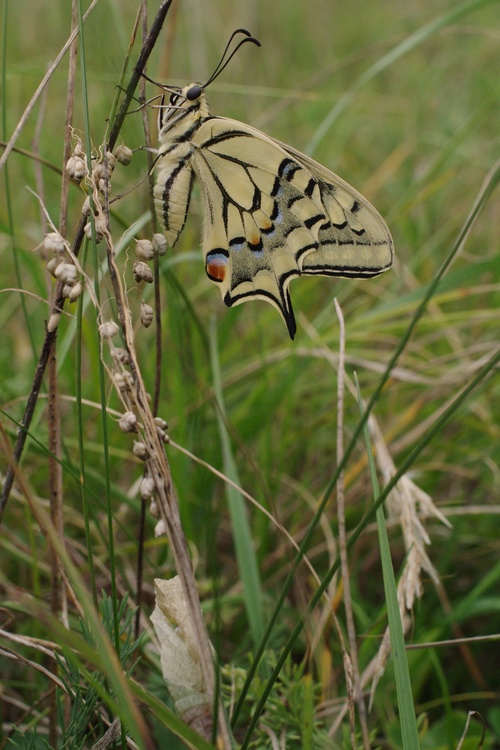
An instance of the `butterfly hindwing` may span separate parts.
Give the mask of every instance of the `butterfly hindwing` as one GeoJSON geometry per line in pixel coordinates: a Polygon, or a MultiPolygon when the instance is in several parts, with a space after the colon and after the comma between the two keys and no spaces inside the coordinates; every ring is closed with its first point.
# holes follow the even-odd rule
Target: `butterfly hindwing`
{"type": "Polygon", "coordinates": [[[280,143],[280,145],[303,166],[311,172],[318,181],[323,205],[330,220],[330,226],[325,226],[320,233],[318,250],[308,255],[301,272],[305,274],[340,276],[360,278],[378,275],[389,268],[393,262],[393,241],[385,221],[371,204],[359,193],[342,179],[309,157],[290,147],[280,143]]]}
{"type": "Polygon", "coordinates": [[[223,299],[229,307],[251,298],[260,298],[272,303],[281,313],[293,339],[296,327],[288,290],[291,279],[302,274],[365,277],[377,275],[392,264],[392,241],[385,223],[373,207],[358,193],[338,177],[307,157],[245,124],[225,118],[207,117],[192,138],[191,164],[202,185],[206,220],[203,245],[207,275],[219,285],[223,299]]]}

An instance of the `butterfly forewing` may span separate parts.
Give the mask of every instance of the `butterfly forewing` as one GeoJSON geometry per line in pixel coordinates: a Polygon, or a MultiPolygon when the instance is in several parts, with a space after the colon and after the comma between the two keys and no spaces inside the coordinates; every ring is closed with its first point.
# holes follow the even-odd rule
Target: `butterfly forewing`
{"type": "Polygon", "coordinates": [[[274,305],[283,316],[291,337],[295,336],[296,326],[288,290],[290,280],[302,274],[360,277],[374,276],[389,268],[393,259],[393,243],[385,222],[368,201],[341,179],[308,157],[249,126],[234,120],[209,116],[206,102],[199,86],[192,84],[181,91],[185,104],[175,108],[160,134],[161,145],[155,198],[158,213],[167,231],[167,238],[173,245],[184,224],[189,198],[193,171],[200,180],[204,202],[205,222],[203,246],[207,276],[218,285],[225,303],[232,306],[251,298],[263,299],[274,305]],[[188,95],[197,88],[199,103],[188,95]]]}

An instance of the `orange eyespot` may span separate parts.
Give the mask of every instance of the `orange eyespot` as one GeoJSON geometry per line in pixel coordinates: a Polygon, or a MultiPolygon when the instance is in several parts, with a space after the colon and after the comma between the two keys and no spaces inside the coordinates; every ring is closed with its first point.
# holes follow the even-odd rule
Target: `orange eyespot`
{"type": "Polygon", "coordinates": [[[206,272],[210,279],[216,282],[223,282],[226,276],[229,256],[228,251],[224,249],[218,249],[208,252],[206,258],[206,272]]]}
{"type": "Polygon", "coordinates": [[[208,276],[212,279],[221,282],[225,279],[226,271],[226,267],[217,263],[211,263],[206,265],[206,269],[208,276]]]}

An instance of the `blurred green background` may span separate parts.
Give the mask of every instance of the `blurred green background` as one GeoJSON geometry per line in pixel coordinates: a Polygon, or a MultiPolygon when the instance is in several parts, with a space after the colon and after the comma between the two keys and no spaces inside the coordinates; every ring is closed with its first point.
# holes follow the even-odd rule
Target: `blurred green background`
{"type": "MultiPolygon", "coordinates": [[[[445,259],[499,153],[500,15],[498,2],[431,2],[296,0],[265,2],[178,0],[146,70],[151,78],[177,85],[210,77],[234,28],[245,27],[262,42],[261,49],[245,46],[207,92],[213,113],[242,120],[312,156],[364,193],[386,219],[395,240],[395,268],[375,280],[296,279],[290,287],[299,333],[292,344],[275,309],[256,301],[228,310],[205,275],[200,247],[202,215],[196,187],[188,221],[179,242],[162,262],[163,373],[161,415],[168,420],[172,439],[219,470],[224,468],[208,343],[211,324],[215,328],[227,427],[241,484],[299,539],[335,468],[336,376],[339,328],[332,299],[340,302],[346,320],[346,365],[349,376],[356,370],[364,397],[368,399],[430,282],[445,259]]],[[[431,521],[429,554],[444,584],[439,591],[426,580],[410,638],[421,641],[500,632],[498,503],[500,388],[496,371],[476,393],[413,465],[411,476],[453,522],[451,530],[431,521]]],[[[495,192],[434,297],[376,405],[374,412],[396,466],[407,456],[442,409],[497,348],[500,298],[499,199],[495,192]]],[[[47,224],[32,190],[37,191],[54,223],[58,224],[67,78],[67,60],[62,61],[21,134],[12,154],[0,182],[0,331],[0,407],[15,420],[21,417],[43,337],[50,285],[38,250],[47,224]]],[[[234,537],[222,482],[180,452],[168,451],[188,538],[207,592],[215,576],[223,603],[221,659],[239,662],[249,645],[233,544],[234,537]]],[[[67,0],[3,3],[2,142],[8,141],[28,101],[69,34],[71,9],[67,0]]],[[[417,712],[427,712],[436,728],[452,708],[482,710],[499,742],[499,643],[474,646],[467,659],[457,647],[411,654],[417,712]]],[[[86,23],[84,43],[92,144],[101,144],[137,10],[137,3],[101,1],[86,23]]],[[[115,499],[118,572],[123,589],[128,588],[135,559],[139,502],[132,488],[142,469],[130,456],[130,442],[109,419],[112,486],[115,499]]],[[[12,497],[5,516],[2,583],[7,599],[16,586],[43,597],[48,585],[47,570],[36,570],[37,546],[45,543],[21,496],[12,497]]],[[[152,294],[133,283],[131,243],[120,241],[123,231],[139,220],[147,237],[147,154],[138,150],[130,167],[117,169],[112,181],[116,195],[135,188],[113,207],[112,231],[133,309],[152,294]]],[[[104,493],[95,313],[85,306],[81,336],[87,482],[98,498],[104,493]]],[[[352,581],[359,634],[366,635],[383,614],[383,594],[375,532],[371,528],[358,540],[353,557],[352,581]]],[[[76,319],[64,317],[58,344],[65,466],[76,470],[79,458],[75,432],[76,319]]],[[[262,514],[248,506],[251,529],[268,607],[287,571],[291,553],[287,542],[262,514]]],[[[347,526],[352,529],[372,501],[364,451],[360,445],[347,470],[347,526]]],[[[68,470],[64,482],[66,525],[69,546],[81,544],[82,513],[77,482],[68,470]]],[[[391,735],[393,688],[389,674],[379,689],[372,721],[391,747],[399,744],[391,735]]],[[[45,500],[48,489],[45,451],[32,442],[22,467],[35,493],[45,500]]],[[[147,519],[146,606],[151,604],[152,578],[170,562],[164,543],[152,538],[153,520],[147,519]]],[[[283,632],[289,631],[314,586],[303,570],[283,617],[283,632]]],[[[136,342],[148,388],[154,379],[154,331],[137,328],[136,342]]],[[[130,149],[145,145],[139,112],[128,115],[121,136],[130,149]]],[[[329,532],[318,531],[309,557],[321,576],[328,562],[329,532]]],[[[105,508],[95,505],[95,555],[103,562],[101,586],[107,588],[106,543],[98,528],[105,508]]],[[[83,191],[71,185],[68,236],[70,242],[80,217],[83,191]]],[[[358,421],[358,404],[346,396],[346,439],[358,421]]],[[[78,73],[74,128],[84,131],[81,77],[78,73]]],[[[42,444],[46,439],[43,393],[33,429],[42,444]]],[[[397,527],[390,535],[396,566],[406,555],[397,527]]],[[[338,644],[325,635],[335,676],[341,659],[338,644]]],[[[101,281],[103,310],[112,312],[105,270],[101,281]]],[[[324,699],[337,695],[334,677],[321,684],[324,699]]],[[[367,661],[378,644],[364,640],[362,660],[367,661]]],[[[333,503],[327,510],[327,527],[337,530],[333,503]]],[[[12,440],[16,429],[4,415],[3,424],[12,440]]],[[[109,386],[109,406],[120,407],[109,386]]],[[[441,746],[431,733],[428,747],[441,746]]]]}

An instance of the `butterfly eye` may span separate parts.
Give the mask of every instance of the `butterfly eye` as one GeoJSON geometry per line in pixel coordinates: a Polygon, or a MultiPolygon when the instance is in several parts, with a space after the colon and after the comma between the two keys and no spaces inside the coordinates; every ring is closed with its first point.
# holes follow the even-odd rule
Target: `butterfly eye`
{"type": "Polygon", "coordinates": [[[201,96],[202,91],[201,87],[197,85],[194,85],[190,87],[186,93],[186,97],[189,101],[193,101],[197,99],[201,96]]]}
{"type": "Polygon", "coordinates": [[[179,95],[176,93],[172,93],[169,99],[170,106],[171,105],[175,105],[177,102],[179,98],[179,95]]]}

